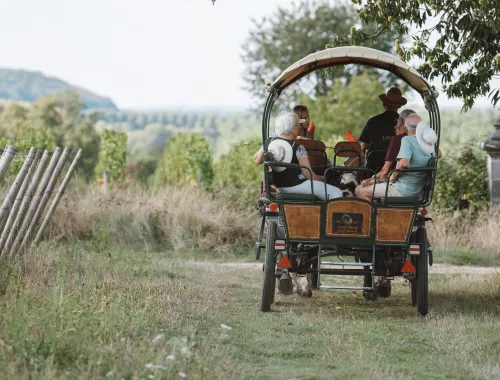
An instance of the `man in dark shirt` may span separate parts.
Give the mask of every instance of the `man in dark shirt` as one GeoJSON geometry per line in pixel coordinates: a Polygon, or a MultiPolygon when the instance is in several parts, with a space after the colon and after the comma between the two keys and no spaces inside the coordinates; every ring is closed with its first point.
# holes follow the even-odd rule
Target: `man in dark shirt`
{"type": "Polygon", "coordinates": [[[384,107],[384,112],[369,119],[359,139],[361,146],[362,152],[366,151],[366,150],[370,144],[375,144],[378,149],[386,150],[390,141],[395,134],[394,128],[399,115],[397,112],[399,108],[407,103],[407,100],[402,95],[401,91],[397,88],[393,87],[388,90],[386,94],[379,95],[384,107]]]}

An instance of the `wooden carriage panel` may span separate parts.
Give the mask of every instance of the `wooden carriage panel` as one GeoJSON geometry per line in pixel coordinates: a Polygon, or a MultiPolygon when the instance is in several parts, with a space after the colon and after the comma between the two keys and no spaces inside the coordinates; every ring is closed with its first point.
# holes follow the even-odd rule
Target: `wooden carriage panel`
{"type": "Polygon", "coordinates": [[[318,240],[319,239],[321,208],[317,205],[300,205],[284,204],[284,211],[288,234],[288,237],[292,239],[296,239],[300,238],[318,240]]]}
{"type": "Polygon", "coordinates": [[[409,234],[413,219],[414,209],[380,208],[377,211],[376,241],[381,242],[405,242],[409,234]]]}
{"type": "Polygon", "coordinates": [[[325,235],[331,237],[339,236],[348,237],[369,237],[370,233],[372,214],[372,208],[370,204],[357,200],[335,200],[327,204],[326,219],[326,227],[325,235]]]}

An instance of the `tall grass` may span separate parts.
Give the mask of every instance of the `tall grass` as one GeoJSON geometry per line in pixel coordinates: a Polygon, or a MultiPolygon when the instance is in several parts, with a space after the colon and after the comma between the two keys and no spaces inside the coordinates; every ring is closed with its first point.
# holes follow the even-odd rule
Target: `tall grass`
{"type": "Polygon", "coordinates": [[[90,190],[82,192],[72,191],[62,200],[54,216],[50,232],[53,238],[68,241],[90,238],[103,246],[117,244],[123,247],[134,247],[149,251],[157,248],[179,250],[228,251],[254,244],[258,220],[256,211],[248,208],[242,208],[227,201],[222,197],[216,197],[204,190],[193,188],[165,188],[156,190],[126,189],[112,192],[109,196],[90,190]]]}
{"type": "Polygon", "coordinates": [[[475,214],[458,213],[452,214],[439,211],[433,214],[433,222],[429,224],[427,229],[429,233],[432,246],[441,248],[440,253],[446,256],[450,254],[452,261],[460,263],[485,264],[500,264],[500,246],[498,243],[498,236],[500,232],[500,214],[486,211],[475,214]]]}

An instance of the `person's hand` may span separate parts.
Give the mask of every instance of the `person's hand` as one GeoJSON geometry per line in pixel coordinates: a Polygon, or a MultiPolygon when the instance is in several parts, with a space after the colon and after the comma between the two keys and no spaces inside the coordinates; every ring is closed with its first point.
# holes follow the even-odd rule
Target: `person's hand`
{"type": "Polygon", "coordinates": [[[395,183],[399,175],[399,173],[398,172],[394,172],[394,174],[393,172],[390,178],[390,182],[394,183],[394,181],[395,183]]]}
{"type": "Polygon", "coordinates": [[[299,140],[309,140],[311,139],[303,136],[297,136],[296,139],[299,140]]]}
{"type": "Polygon", "coordinates": [[[368,178],[366,179],[361,182],[361,184],[370,183],[374,180],[372,178],[368,178]]]}
{"type": "Polygon", "coordinates": [[[324,181],[324,176],[319,176],[314,174],[313,176],[313,180],[322,181],[324,181]]]}

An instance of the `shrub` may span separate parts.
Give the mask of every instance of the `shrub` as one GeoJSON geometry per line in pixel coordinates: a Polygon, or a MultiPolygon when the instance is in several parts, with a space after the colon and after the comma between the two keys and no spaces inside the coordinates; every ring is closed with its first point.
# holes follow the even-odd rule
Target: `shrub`
{"type": "Polygon", "coordinates": [[[95,173],[96,177],[100,177],[106,169],[109,172],[112,179],[117,180],[121,178],[124,173],[127,155],[126,154],[127,136],[125,132],[120,132],[108,130],[104,130],[101,139],[101,145],[98,158],[98,162],[95,169],[95,173]]]}
{"type": "Polygon", "coordinates": [[[163,185],[177,185],[175,186],[190,185],[194,186],[200,183],[207,185],[211,185],[213,181],[214,177],[212,162],[212,155],[209,142],[204,136],[194,133],[178,133],[167,141],[163,158],[156,172],[155,179],[156,184],[163,185]]]}
{"type": "Polygon", "coordinates": [[[445,157],[439,161],[439,165],[434,195],[434,202],[438,207],[449,211],[453,211],[459,209],[462,200],[468,200],[471,210],[475,211],[487,208],[489,199],[488,177],[487,173],[486,158],[483,154],[476,154],[469,148],[462,148],[457,155],[445,157]]]}

